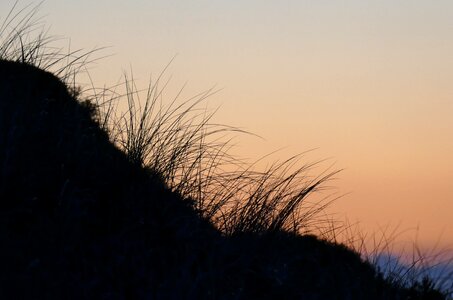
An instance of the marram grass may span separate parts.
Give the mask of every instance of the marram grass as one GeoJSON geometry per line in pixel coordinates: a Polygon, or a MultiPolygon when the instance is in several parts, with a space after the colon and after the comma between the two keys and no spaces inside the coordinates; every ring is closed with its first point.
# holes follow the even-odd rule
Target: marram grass
{"type": "MultiPolygon", "coordinates": [[[[240,240],[244,237],[259,246],[262,241],[254,241],[260,236],[279,235],[283,233],[298,236],[316,232],[336,244],[341,231],[348,231],[351,227],[346,225],[337,227],[333,221],[322,217],[325,209],[334,199],[326,198],[317,202],[309,201],[311,195],[325,188],[339,171],[328,169],[317,176],[310,176],[310,172],[318,163],[304,163],[302,154],[272,164],[264,170],[257,170],[254,164],[248,164],[229,154],[234,134],[251,134],[234,127],[216,124],[212,122],[215,111],[208,111],[203,108],[204,100],[217,91],[210,89],[192,98],[181,100],[179,94],[169,101],[165,101],[165,89],[167,82],[163,79],[165,70],[143,90],[137,87],[132,72],[124,75],[124,81],[117,86],[99,89],[94,86],[83,91],[77,86],[77,75],[86,70],[87,65],[99,59],[100,48],[88,51],[57,48],[53,46],[56,39],[48,35],[46,27],[38,15],[39,4],[19,8],[17,1],[0,24],[0,60],[20,63],[51,72],[66,84],[72,97],[77,98],[90,111],[95,122],[107,135],[110,142],[123,152],[131,165],[144,170],[150,178],[163,184],[166,188],[186,201],[202,219],[207,220],[220,232],[222,237],[240,240]],[[118,109],[118,103],[126,103],[127,109],[123,111],[118,109]]],[[[434,279],[425,274],[427,257],[418,252],[409,267],[387,263],[387,269],[377,273],[376,278],[395,289],[400,289],[407,299],[447,299],[452,292],[451,272],[434,279]]],[[[363,246],[364,237],[357,234],[346,241],[350,248],[363,255],[376,268],[384,266],[376,258],[390,247],[391,237],[383,235],[385,240],[377,245],[373,253],[365,253],[363,246]]],[[[179,278],[181,286],[190,281],[183,276],[179,278]]],[[[70,183],[66,182],[61,187],[62,195],[70,183]]],[[[275,242],[294,244],[286,239],[275,242]]],[[[182,272],[188,266],[181,265],[182,272]]],[[[251,248],[243,248],[247,252],[251,248]]],[[[270,270],[260,270],[265,273],[270,270]]],[[[149,221],[140,219],[144,223],[149,221]]]]}

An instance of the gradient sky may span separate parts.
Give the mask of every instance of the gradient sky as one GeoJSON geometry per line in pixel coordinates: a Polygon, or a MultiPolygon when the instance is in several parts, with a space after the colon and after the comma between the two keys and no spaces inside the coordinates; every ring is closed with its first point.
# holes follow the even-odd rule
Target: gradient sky
{"type": "MultiPolygon", "coordinates": [[[[176,89],[188,80],[188,95],[203,91],[215,85],[224,89],[210,100],[211,106],[223,105],[215,120],[244,128],[265,138],[239,138],[238,154],[255,158],[282,147],[288,147],[278,153],[277,158],[316,148],[307,158],[313,160],[328,158],[339,168],[345,169],[334,183],[339,194],[347,194],[333,207],[340,217],[347,216],[352,222],[359,221],[364,230],[372,232],[388,224],[405,229],[419,227],[418,240],[423,247],[432,246],[439,239],[441,248],[453,245],[453,33],[453,0],[422,1],[418,0],[342,1],[198,0],[194,1],[180,0],[97,0],[46,0],[41,9],[47,23],[52,26],[51,33],[71,38],[71,47],[91,49],[95,46],[112,46],[107,52],[115,55],[98,63],[92,71],[98,85],[115,83],[124,70],[132,66],[135,76],[145,85],[150,72],[159,73],[174,55],[179,54],[168,72],[176,89]]],[[[1,17],[10,8],[14,0],[0,2],[1,17]]]]}

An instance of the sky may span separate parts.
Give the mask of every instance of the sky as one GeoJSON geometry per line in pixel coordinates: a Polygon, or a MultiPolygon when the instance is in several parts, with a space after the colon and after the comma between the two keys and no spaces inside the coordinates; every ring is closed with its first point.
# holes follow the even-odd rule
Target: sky
{"type": "MultiPolygon", "coordinates": [[[[177,55],[167,72],[172,78],[169,94],[187,82],[186,94],[192,95],[215,86],[222,90],[209,99],[210,107],[222,106],[215,118],[222,123],[240,127],[263,137],[239,136],[237,154],[254,159],[281,148],[273,157],[279,159],[312,149],[305,159],[313,161],[327,158],[338,169],[343,169],[333,184],[337,193],[343,195],[331,209],[341,218],[348,218],[351,223],[359,222],[364,231],[375,232],[393,226],[406,233],[400,239],[416,239],[419,246],[445,248],[453,245],[453,94],[453,1],[389,0],[373,1],[347,0],[341,1],[271,0],[132,0],[128,1],[108,0],[45,0],[40,10],[53,34],[71,38],[71,47],[90,49],[94,47],[109,46],[105,53],[114,55],[99,62],[90,70],[99,85],[117,82],[124,70],[132,69],[135,77],[146,86],[150,73],[157,74],[177,55]]],[[[4,16],[15,1],[9,0],[0,2],[0,17],[4,16]]]]}

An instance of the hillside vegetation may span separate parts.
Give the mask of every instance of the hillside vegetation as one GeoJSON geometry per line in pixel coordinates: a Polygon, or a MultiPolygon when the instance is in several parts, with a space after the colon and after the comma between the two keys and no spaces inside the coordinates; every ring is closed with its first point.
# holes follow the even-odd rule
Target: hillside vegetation
{"type": "Polygon", "coordinates": [[[110,142],[108,134],[100,128],[95,117],[95,108],[92,103],[77,101],[60,80],[51,74],[26,64],[0,61],[0,162],[1,166],[0,197],[1,201],[0,236],[2,267],[0,277],[2,298],[130,298],[293,298],[316,299],[338,298],[405,299],[410,291],[390,285],[367,263],[362,261],[359,255],[343,246],[320,240],[313,236],[304,236],[277,230],[258,233],[239,233],[225,236],[195,211],[192,199],[186,199],[168,189],[154,172],[131,162],[126,155],[110,142]]]}
{"type": "MultiPolygon", "coordinates": [[[[304,174],[310,164],[290,172],[294,159],[276,165],[263,172],[256,172],[246,168],[234,173],[222,173],[217,167],[232,159],[226,152],[227,143],[207,141],[208,136],[236,129],[209,125],[210,114],[200,119],[190,117],[197,102],[165,107],[155,114],[160,93],[156,86],[150,86],[147,98],[141,109],[136,109],[134,100],[135,88],[126,81],[129,112],[115,120],[113,108],[102,106],[99,100],[104,96],[84,97],[75,84],[69,86],[71,76],[77,73],[77,60],[69,60],[71,55],[63,56],[64,61],[70,61],[56,72],[46,72],[63,59],[55,53],[46,56],[46,39],[41,37],[29,42],[21,37],[29,33],[32,14],[22,19],[12,35],[5,34],[4,25],[0,29],[0,192],[0,299],[447,299],[446,295],[428,279],[408,285],[386,278],[356,252],[344,245],[305,233],[303,229],[324,206],[304,207],[304,201],[313,192],[319,189],[335,172],[307,180],[304,174]]],[[[76,58],[83,60],[83,54],[76,58]]]]}

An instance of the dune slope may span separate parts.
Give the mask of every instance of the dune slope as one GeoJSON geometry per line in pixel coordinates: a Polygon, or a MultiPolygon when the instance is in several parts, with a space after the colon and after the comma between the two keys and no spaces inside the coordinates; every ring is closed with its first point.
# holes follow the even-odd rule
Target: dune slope
{"type": "MultiPolygon", "coordinates": [[[[284,299],[408,299],[410,291],[404,288],[392,286],[354,252],[343,246],[320,240],[313,236],[303,236],[282,232],[225,236],[197,214],[190,201],[168,190],[158,177],[152,172],[130,162],[125,154],[109,141],[108,134],[97,125],[94,104],[78,100],[76,95],[54,75],[29,65],[14,62],[0,61],[0,264],[0,299],[153,299],[157,298],[172,299],[249,299],[253,298],[284,299]]],[[[442,299],[440,294],[432,294],[429,299],[442,299]]]]}

